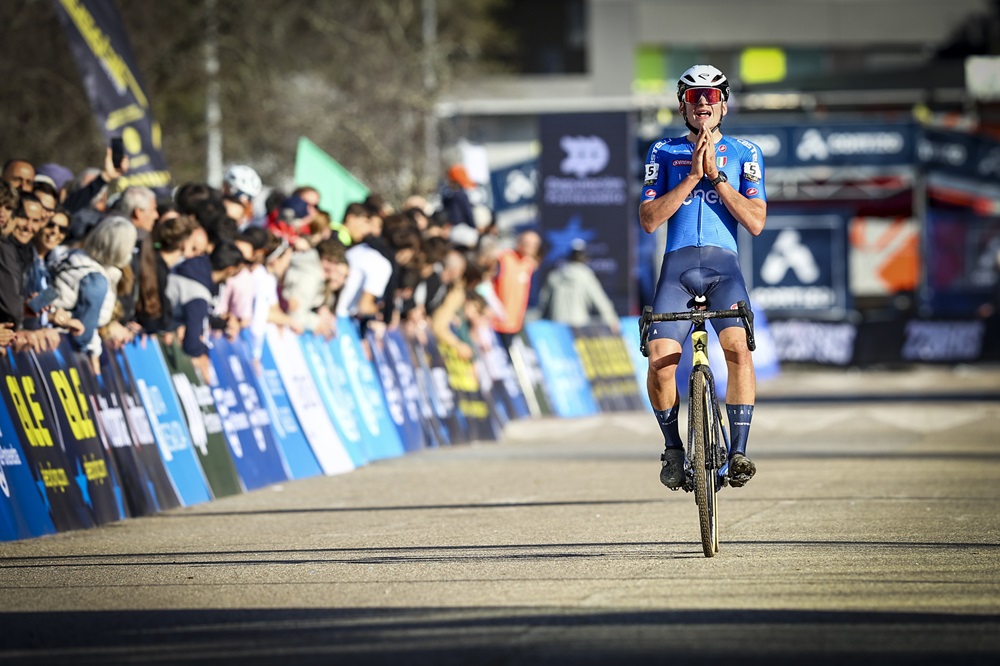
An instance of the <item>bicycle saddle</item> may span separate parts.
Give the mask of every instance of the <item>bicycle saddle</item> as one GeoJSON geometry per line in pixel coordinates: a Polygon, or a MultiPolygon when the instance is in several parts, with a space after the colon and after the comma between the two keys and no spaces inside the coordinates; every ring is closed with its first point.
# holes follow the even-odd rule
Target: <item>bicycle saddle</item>
{"type": "Polygon", "coordinates": [[[693,297],[699,302],[703,300],[698,297],[707,297],[721,281],[722,277],[720,273],[713,269],[705,267],[695,267],[682,272],[679,278],[681,286],[693,297]]]}

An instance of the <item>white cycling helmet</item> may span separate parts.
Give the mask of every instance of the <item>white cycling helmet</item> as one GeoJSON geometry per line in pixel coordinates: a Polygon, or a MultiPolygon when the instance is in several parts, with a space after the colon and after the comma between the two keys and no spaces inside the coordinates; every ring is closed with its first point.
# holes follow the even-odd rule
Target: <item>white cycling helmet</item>
{"type": "Polygon", "coordinates": [[[262,183],[261,179],[255,170],[249,166],[237,164],[230,167],[226,172],[223,179],[224,184],[228,185],[230,189],[253,198],[259,195],[262,189],[262,183]]]}
{"type": "Polygon", "coordinates": [[[709,65],[695,65],[686,70],[680,77],[677,86],[678,101],[683,99],[684,91],[690,88],[717,88],[722,92],[723,100],[728,102],[730,91],[730,87],[726,76],[716,67],[709,65]]]}

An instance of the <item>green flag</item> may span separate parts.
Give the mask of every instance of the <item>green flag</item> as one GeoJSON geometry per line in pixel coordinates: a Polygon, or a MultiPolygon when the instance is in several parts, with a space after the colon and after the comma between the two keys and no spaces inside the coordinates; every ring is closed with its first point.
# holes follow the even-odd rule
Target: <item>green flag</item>
{"type": "Polygon", "coordinates": [[[320,208],[328,212],[334,222],[341,222],[347,206],[351,203],[364,201],[370,190],[334,159],[307,138],[301,136],[298,143],[294,175],[296,186],[313,186],[320,194],[320,208]]]}

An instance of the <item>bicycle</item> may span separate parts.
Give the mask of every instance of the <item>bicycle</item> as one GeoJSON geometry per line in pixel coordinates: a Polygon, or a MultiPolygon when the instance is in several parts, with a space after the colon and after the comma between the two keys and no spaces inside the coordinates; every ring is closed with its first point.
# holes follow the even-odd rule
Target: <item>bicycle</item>
{"type": "Polygon", "coordinates": [[[738,318],[743,322],[749,350],[754,352],[753,314],[745,301],[739,301],[735,309],[710,311],[709,295],[719,281],[720,275],[711,269],[693,268],[680,275],[681,286],[692,295],[691,311],[654,314],[651,306],[645,306],[639,320],[640,334],[640,349],[644,357],[649,357],[648,336],[652,323],[675,321],[691,321],[693,325],[690,335],[693,355],[693,365],[689,380],[688,423],[688,438],[685,458],[685,491],[694,493],[699,515],[702,546],[706,557],[713,557],[719,551],[717,508],[717,492],[728,484],[729,442],[715,390],[714,377],[709,366],[707,330],[705,324],[707,319],[738,318]]]}

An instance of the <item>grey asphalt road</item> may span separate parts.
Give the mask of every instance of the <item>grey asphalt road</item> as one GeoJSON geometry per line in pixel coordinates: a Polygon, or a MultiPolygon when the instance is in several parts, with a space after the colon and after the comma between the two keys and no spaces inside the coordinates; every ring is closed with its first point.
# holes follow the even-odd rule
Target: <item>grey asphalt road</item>
{"type": "Polygon", "coordinates": [[[481,664],[656,663],[735,660],[742,664],[927,663],[997,664],[1000,653],[1000,368],[910,368],[894,372],[790,371],[763,385],[749,445],[759,473],[749,486],[721,493],[721,552],[712,560],[702,556],[692,495],[668,491],[657,483],[660,436],[651,415],[633,413],[574,420],[543,419],[510,424],[502,442],[433,450],[371,465],[346,475],[298,481],[149,518],[0,546],[0,663],[310,663],[481,664]]]}

